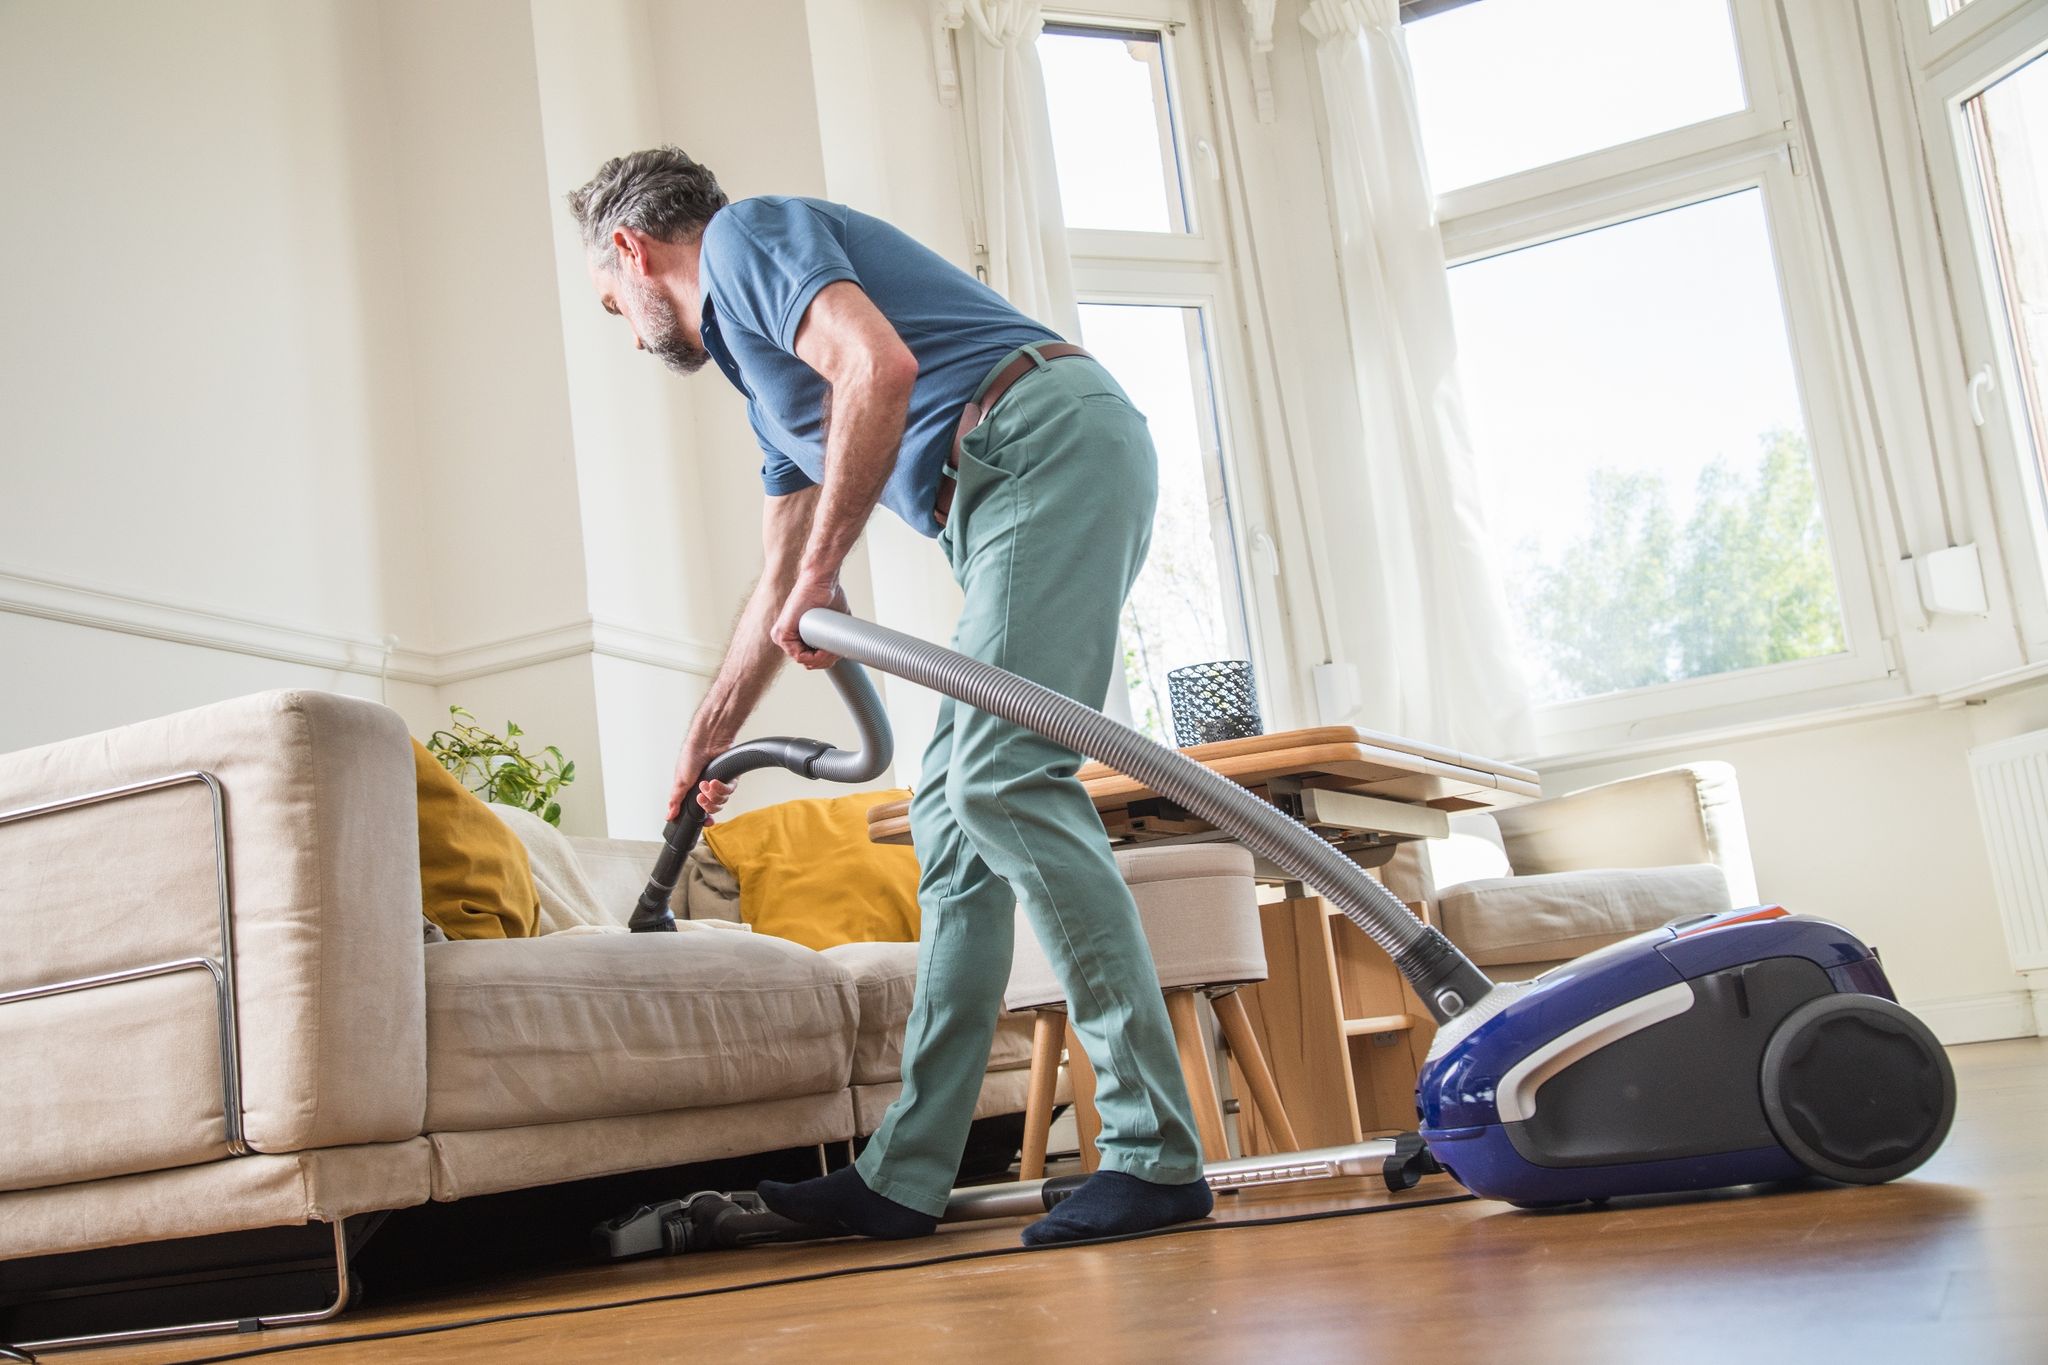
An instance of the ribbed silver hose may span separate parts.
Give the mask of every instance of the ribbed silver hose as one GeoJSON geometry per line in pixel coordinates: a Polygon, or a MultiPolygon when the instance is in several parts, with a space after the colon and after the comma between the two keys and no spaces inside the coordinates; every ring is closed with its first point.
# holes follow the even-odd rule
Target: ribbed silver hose
{"type": "Polygon", "coordinates": [[[1236,783],[1080,703],[1009,672],[917,638],[820,607],[806,613],[799,624],[803,639],[813,647],[876,667],[1023,726],[1140,781],[1154,791],[1237,837],[1246,846],[1320,891],[1404,968],[1423,939],[1436,936],[1381,884],[1318,835],[1236,783]]]}

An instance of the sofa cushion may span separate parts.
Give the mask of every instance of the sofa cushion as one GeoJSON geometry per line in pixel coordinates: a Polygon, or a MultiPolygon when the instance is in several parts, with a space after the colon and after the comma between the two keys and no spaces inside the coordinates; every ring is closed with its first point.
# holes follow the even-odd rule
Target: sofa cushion
{"type": "Polygon", "coordinates": [[[875,843],[868,836],[867,813],[873,806],[906,798],[907,791],[898,789],[827,798],[786,801],[719,822],[705,831],[705,842],[738,879],[743,918],[758,931],[820,949],[853,942],[911,942],[919,938],[918,864],[915,852],[907,846],[875,843]]]}
{"type": "Polygon", "coordinates": [[[578,927],[624,925],[624,911],[615,914],[595,886],[579,853],[561,831],[531,812],[505,804],[492,803],[489,808],[510,830],[526,849],[539,901],[538,933],[546,935],[578,927]]]}
{"type": "Polygon", "coordinates": [[[846,972],[819,954],[761,935],[702,932],[624,936],[558,934],[531,940],[454,942],[427,947],[428,1132],[477,1129],[704,1107],[833,1091],[848,1085],[859,1013],[855,984],[846,972]]]}
{"type": "MultiPolygon", "coordinates": [[[[606,915],[620,924],[626,922],[662,848],[660,841],[569,835],[566,840],[606,915]]],[[[706,843],[700,841],[688,856],[669,903],[678,919],[740,921],[739,883],[732,873],[719,862],[706,843]]]]}
{"type": "MultiPolygon", "coordinates": [[[[854,1054],[852,1077],[855,1086],[899,1082],[904,1034],[914,996],[918,947],[916,943],[852,943],[827,949],[821,954],[851,975],[859,991],[860,1027],[854,1054]]],[[[987,1070],[998,1071],[1029,1066],[1033,1022],[1028,1014],[1002,1014],[999,1019],[987,1070]]]]}
{"type": "Polygon", "coordinates": [[[424,914],[451,939],[528,938],[537,934],[540,902],[525,846],[500,818],[415,739],[412,743],[416,774],[419,854],[424,914]]]}
{"type": "Polygon", "coordinates": [[[1719,868],[1711,864],[1565,872],[1469,882],[1442,892],[1436,909],[1443,932],[1481,966],[1543,962],[1569,958],[1686,915],[1724,910],[1730,906],[1727,884],[1719,868]]]}

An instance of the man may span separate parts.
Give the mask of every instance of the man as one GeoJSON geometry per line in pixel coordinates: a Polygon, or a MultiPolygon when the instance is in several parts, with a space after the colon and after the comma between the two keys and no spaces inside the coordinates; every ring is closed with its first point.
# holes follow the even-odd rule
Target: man
{"type": "MultiPolygon", "coordinates": [[[[680,753],[668,814],[689,798],[715,813],[732,789],[695,781],[708,759],[734,742],[786,654],[813,669],[833,662],[801,641],[797,624],[809,608],[840,605],[839,568],[879,502],[942,545],[965,597],[953,647],[1099,706],[1116,659],[1118,613],[1145,555],[1156,497],[1156,458],[1144,420],[1100,365],[895,228],[837,203],[771,196],[730,204],[710,171],[671,146],[610,160],[570,199],[602,306],[627,320],[637,346],[685,374],[712,360],[744,395],[765,460],[764,569],[680,753]]],[[[1022,903],[1066,990],[1074,1027],[1097,1071],[1101,1170],[1023,1237],[1030,1245],[1133,1232],[1206,1216],[1213,1203],[1152,959],[1100,822],[1075,776],[1079,757],[1039,736],[947,699],[910,807],[923,921],[916,994],[904,1041],[903,1088],[856,1164],[810,1182],[760,1186],[770,1209],[821,1228],[887,1238],[928,1235],[946,1206],[983,1076],[1011,963],[1014,905],[1022,903]]]]}

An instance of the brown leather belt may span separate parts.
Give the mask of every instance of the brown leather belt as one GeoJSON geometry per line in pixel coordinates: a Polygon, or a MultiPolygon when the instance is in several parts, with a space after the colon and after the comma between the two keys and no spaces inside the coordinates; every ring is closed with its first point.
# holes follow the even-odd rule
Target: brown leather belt
{"type": "MultiPolygon", "coordinates": [[[[948,458],[948,467],[958,469],[961,443],[988,415],[1012,386],[1038,366],[1031,351],[1019,354],[995,374],[976,399],[970,401],[963,410],[948,458]]],[[[940,526],[944,527],[954,495],[957,479],[941,475],[934,506],[935,518],[940,526]]],[[[1090,354],[1078,345],[1062,342],[1042,344],[1034,347],[1037,357],[1047,361],[1076,356],[1086,357],[1090,354]]]]}

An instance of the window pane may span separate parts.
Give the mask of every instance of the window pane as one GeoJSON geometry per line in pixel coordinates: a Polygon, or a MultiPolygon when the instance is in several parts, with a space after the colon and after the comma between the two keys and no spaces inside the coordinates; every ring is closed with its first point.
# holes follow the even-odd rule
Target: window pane
{"type": "Polygon", "coordinates": [[[1927,0],[1931,23],[1937,26],[1948,18],[1962,11],[1973,0],[1927,0]]]}
{"type": "Polygon", "coordinates": [[[1752,189],[1457,267],[1450,274],[1463,384],[1516,624],[1537,698],[1554,702],[1838,652],[1845,647],[1835,584],[1760,191],[1752,189]]]}
{"type": "Polygon", "coordinates": [[[1068,228],[1171,232],[1187,230],[1160,36],[1049,25],[1036,44],[1046,87],[1058,181],[1068,228]]]}
{"type": "Polygon", "coordinates": [[[1159,455],[1159,498],[1148,556],[1121,620],[1131,712],[1142,730],[1170,744],[1173,736],[1167,673],[1183,665],[1243,657],[1244,617],[1234,566],[1231,521],[1221,473],[1202,311],[1190,306],[1081,304],[1083,342],[1113,375],[1146,417],[1159,455]]]}
{"type": "Polygon", "coordinates": [[[1985,193],[1985,214],[2002,297],[1992,299],[1994,314],[2003,314],[2017,371],[2001,382],[2017,385],[2036,469],[2048,478],[2044,433],[2048,428],[2048,290],[2048,57],[2037,57],[1972,99],[1966,107],[1985,193]]]}
{"type": "Polygon", "coordinates": [[[1728,0],[1482,0],[1406,24],[1402,29],[1414,71],[1424,144],[1433,186],[1439,194],[1742,110],[1747,102],[1728,0]]]}

